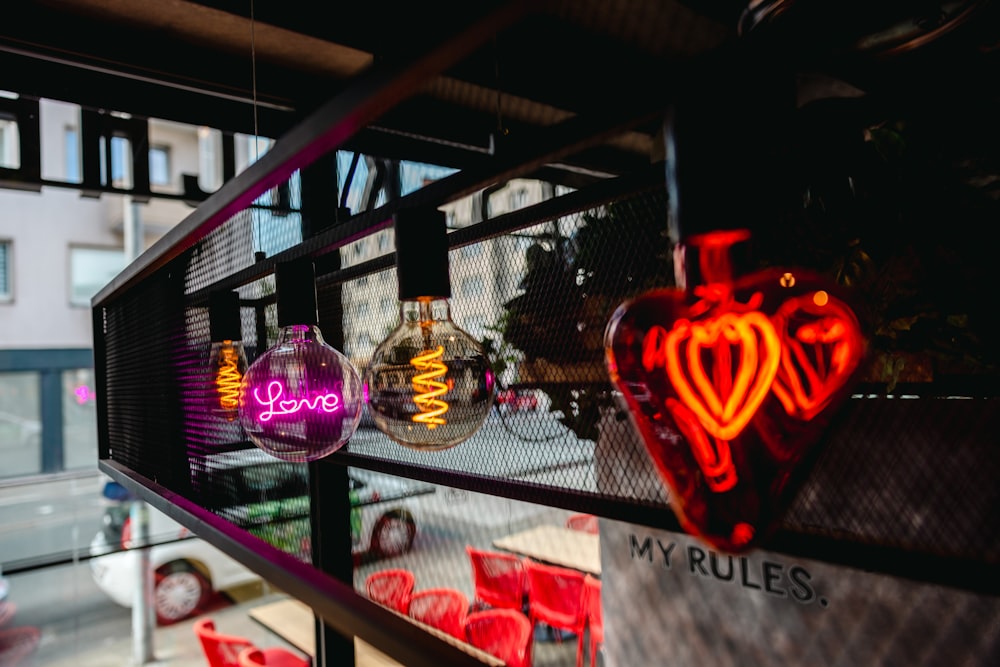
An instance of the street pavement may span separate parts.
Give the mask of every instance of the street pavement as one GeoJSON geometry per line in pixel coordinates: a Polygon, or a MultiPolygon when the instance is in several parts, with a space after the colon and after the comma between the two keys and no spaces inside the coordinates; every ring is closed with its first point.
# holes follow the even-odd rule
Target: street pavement
{"type": "MultiPolygon", "coordinates": [[[[86,559],[75,563],[22,572],[8,576],[11,586],[9,599],[18,605],[18,612],[5,627],[32,626],[41,629],[41,640],[35,652],[15,667],[135,667],[130,610],[115,605],[94,585],[86,559]]],[[[394,559],[364,563],[355,569],[355,588],[361,590],[365,575],[375,569],[403,565],[418,573],[418,587],[452,586],[472,597],[472,584],[463,544],[486,546],[497,536],[544,520],[561,521],[562,510],[442,487],[439,492],[422,497],[421,521],[414,547],[410,554],[394,559]]],[[[0,564],[13,562],[6,554],[16,554],[19,559],[41,554],[54,545],[61,549],[87,543],[99,527],[103,506],[100,491],[105,478],[97,473],[69,478],[37,479],[30,484],[0,484],[0,518],[9,523],[0,523],[0,564]]],[[[218,596],[207,612],[222,632],[241,635],[262,646],[289,645],[249,617],[248,612],[252,607],[283,596],[263,582],[218,596]]],[[[195,618],[157,628],[153,640],[154,666],[207,667],[192,628],[195,618]]],[[[575,639],[560,643],[536,643],[535,666],[574,664],[575,639]]],[[[509,460],[524,471],[539,463],[551,464],[534,456],[511,456],[509,460]]],[[[573,461],[562,456],[559,462],[571,474],[586,474],[572,469],[573,461]]]]}

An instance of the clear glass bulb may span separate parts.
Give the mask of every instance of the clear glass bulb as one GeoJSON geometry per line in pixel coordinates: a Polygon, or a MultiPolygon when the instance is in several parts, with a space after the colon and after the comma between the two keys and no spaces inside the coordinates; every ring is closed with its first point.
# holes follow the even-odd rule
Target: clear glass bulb
{"type": "Polygon", "coordinates": [[[212,371],[209,390],[207,394],[209,411],[214,415],[228,421],[237,420],[239,396],[242,380],[247,370],[247,360],[243,343],[239,340],[212,341],[209,356],[212,371]]]}
{"type": "Polygon", "coordinates": [[[437,450],[451,447],[467,439],[481,427],[493,404],[494,386],[493,376],[483,349],[480,344],[451,320],[449,302],[445,299],[422,298],[401,301],[400,323],[377,348],[373,354],[365,379],[365,389],[371,415],[377,427],[397,443],[419,450],[437,450]]]}
{"type": "Polygon", "coordinates": [[[361,380],[357,371],[347,358],[324,341],[318,327],[310,325],[292,325],[281,328],[277,344],[259,357],[246,372],[241,388],[239,406],[240,422],[246,434],[258,447],[279,458],[290,461],[312,461],[328,455],[343,446],[355,432],[360,418],[363,399],[361,380]]]}

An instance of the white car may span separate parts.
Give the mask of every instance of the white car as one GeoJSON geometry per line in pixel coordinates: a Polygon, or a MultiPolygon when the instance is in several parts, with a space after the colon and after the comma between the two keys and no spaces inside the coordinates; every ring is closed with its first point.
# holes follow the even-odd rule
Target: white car
{"type": "MultiPolygon", "coordinates": [[[[212,468],[210,477],[202,473],[200,480],[232,499],[241,498],[244,502],[213,507],[216,512],[276,546],[307,561],[310,555],[308,490],[306,464],[289,464],[255,450],[240,453],[236,458],[212,468]]],[[[167,624],[196,614],[213,593],[257,581],[259,576],[154,508],[148,508],[149,558],[154,574],[154,605],[158,622],[167,624]]],[[[417,509],[412,497],[436,491],[434,486],[351,467],[349,472],[352,504],[351,527],[354,557],[384,557],[406,553],[412,546],[416,531],[417,509]]],[[[109,501],[104,518],[105,527],[91,541],[91,569],[94,582],[116,603],[130,608],[135,592],[138,554],[133,550],[129,499],[109,501]]]]}

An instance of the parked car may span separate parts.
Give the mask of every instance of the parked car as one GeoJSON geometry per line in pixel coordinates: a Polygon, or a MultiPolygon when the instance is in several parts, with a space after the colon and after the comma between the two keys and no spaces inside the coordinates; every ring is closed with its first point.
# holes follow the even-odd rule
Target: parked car
{"type": "MultiPolygon", "coordinates": [[[[306,465],[281,461],[255,449],[223,456],[195,475],[193,481],[217,492],[204,495],[209,509],[279,548],[306,560],[310,558],[308,481],[306,465]]],[[[220,591],[257,581],[259,576],[205,541],[199,539],[163,513],[149,507],[148,531],[150,563],[154,571],[154,606],[159,623],[169,623],[189,617],[203,607],[214,591],[220,591]]],[[[352,546],[356,556],[386,557],[406,553],[413,545],[419,512],[414,497],[436,491],[434,486],[355,468],[349,469],[352,546]]],[[[138,561],[131,549],[140,545],[134,543],[130,511],[132,500],[109,483],[103,529],[91,541],[91,570],[94,581],[115,603],[131,608],[137,576],[135,568],[138,561]]]]}
{"type": "Polygon", "coordinates": [[[522,411],[520,410],[535,411],[538,407],[538,398],[532,390],[505,389],[498,392],[495,401],[500,408],[512,411],[522,411]]]}

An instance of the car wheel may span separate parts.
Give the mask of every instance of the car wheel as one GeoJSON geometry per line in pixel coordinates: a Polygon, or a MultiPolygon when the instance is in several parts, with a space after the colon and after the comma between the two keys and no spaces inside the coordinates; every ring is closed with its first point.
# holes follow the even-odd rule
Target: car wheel
{"type": "Polygon", "coordinates": [[[394,556],[403,554],[410,550],[413,542],[416,530],[415,522],[411,514],[403,510],[394,510],[381,516],[374,527],[371,539],[370,550],[380,556],[394,556]]]}
{"type": "Polygon", "coordinates": [[[154,606],[158,623],[169,624],[189,617],[203,607],[211,592],[211,586],[207,578],[190,564],[184,561],[177,561],[163,565],[156,570],[154,580],[154,606]]]}

